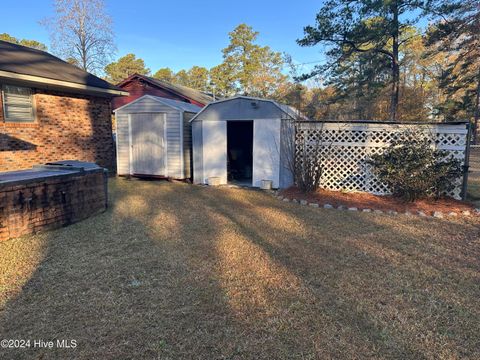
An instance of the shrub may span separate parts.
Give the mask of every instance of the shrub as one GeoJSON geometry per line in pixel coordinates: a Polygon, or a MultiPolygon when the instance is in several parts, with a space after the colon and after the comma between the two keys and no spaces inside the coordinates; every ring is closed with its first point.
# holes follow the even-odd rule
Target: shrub
{"type": "Polygon", "coordinates": [[[305,145],[302,148],[302,161],[297,161],[295,164],[295,169],[294,174],[295,178],[295,182],[298,188],[303,192],[314,192],[318,190],[320,186],[322,173],[322,169],[321,162],[319,158],[320,149],[318,145],[312,150],[308,150],[305,145]]]}
{"type": "Polygon", "coordinates": [[[290,121],[282,121],[282,131],[286,140],[285,145],[286,151],[282,154],[285,158],[287,168],[293,176],[295,185],[303,192],[314,192],[318,190],[320,186],[322,173],[321,152],[321,144],[323,137],[323,129],[321,129],[315,140],[306,139],[301,136],[296,130],[295,124],[290,121]],[[298,145],[296,143],[297,139],[298,145]]]}
{"type": "Polygon", "coordinates": [[[457,181],[462,174],[462,169],[461,162],[450,155],[445,151],[433,149],[427,139],[413,139],[410,137],[409,139],[392,142],[388,148],[381,154],[373,155],[368,162],[372,166],[372,170],[379,180],[387,185],[394,196],[400,197],[407,201],[414,201],[419,198],[432,197],[437,198],[449,191],[453,190],[457,181]]]}

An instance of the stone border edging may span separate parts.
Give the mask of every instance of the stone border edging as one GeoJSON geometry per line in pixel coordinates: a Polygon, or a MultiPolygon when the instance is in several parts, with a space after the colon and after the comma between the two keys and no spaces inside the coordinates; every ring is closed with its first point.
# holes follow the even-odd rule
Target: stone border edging
{"type": "MultiPolygon", "coordinates": [[[[427,217],[435,218],[439,219],[450,218],[456,218],[460,215],[465,217],[469,217],[475,215],[480,216],[480,208],[476,208],[472,211],[465,210],[460,212],[453,212],[453,211],[446,213],[439,211],[434,211],[432,215],[427,214],[422,211],[418,211],[414,213],[410,211],[405,211],[404,213],[400,213],[394,210],[383,210],[366,208],[348,207],[341,205],[335,207],[330,204],[326,203],[321,206],[325,209],[345,210],[347,211],[358,212],[373,213],[377,214],[400,215],[412,216],[427,217]]],[[[284,202],[290,202],[299,204],[305,206],[320,208],[321,204],[314,202],[308,202],[307,200],[303,200],[291,199],[277,194],[273,194],[276,198],[284,202]]]]}

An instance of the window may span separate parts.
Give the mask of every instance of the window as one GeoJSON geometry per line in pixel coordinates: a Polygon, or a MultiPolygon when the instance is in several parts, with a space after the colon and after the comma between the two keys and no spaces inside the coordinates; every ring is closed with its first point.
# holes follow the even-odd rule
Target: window
{"type": "Polygon", "coordinates": [[[5,122],[23,123],[34,122],[34,113],[32,91],[30,88],[8,85],[4,85],[2,91],[4,118],[5,122]]]}

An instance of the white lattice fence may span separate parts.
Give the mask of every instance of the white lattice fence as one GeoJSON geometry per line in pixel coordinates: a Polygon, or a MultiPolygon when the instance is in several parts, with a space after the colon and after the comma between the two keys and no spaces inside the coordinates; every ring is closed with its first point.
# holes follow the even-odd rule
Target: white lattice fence
{"type": "MultiPolygon", "coordinates": [[[[403,138],[414,133],[416,137],[425,137],[435,146],[439,149],[445,150],[464,163],[466,151],[468,131],[466,124],[462,123],[448,124],[387,124],[363,122],[343,122],[338,123],[318,122],[298,122],[296,133],[296,160],[301,162],[304,152],[317,152],[323,168],[321,187],[330,190],[361,191],[379,195],[385,195],[389,193],[389,189],[375,178],[366,162],[371,155],[381,153],[394,140],[403,138]]],[[[462,189],[462,179],[458,179],[458,185],[449,195],[460,200],[462,189]]]]}

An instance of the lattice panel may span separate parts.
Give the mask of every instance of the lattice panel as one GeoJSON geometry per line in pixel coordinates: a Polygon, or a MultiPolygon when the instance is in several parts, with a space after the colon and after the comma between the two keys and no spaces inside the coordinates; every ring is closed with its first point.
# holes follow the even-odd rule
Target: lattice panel
{"type": "MultiPolygon", "coordinates": [[[[371,155],[382,153],[387,146],[393,141],[407,138],[413,136],[426,139],[435,147],[446,151],[464,163],[465,159],[468,132],[464,124],[410,125],[363,123],[338,123],[306,122],[297,124],[295,161],[304,162],[303,156],[314,156],[322,166],[323,171],[321,181],[322,188],[338,191],[360,191],[380,195],[390,194],[388,187],[382,183],[372,174],[370,166],[365,162],[371,155]]],[[[460,199],[462,188],[462,178],[459,178],[455,189],[447,195],[460,199]]]]}

